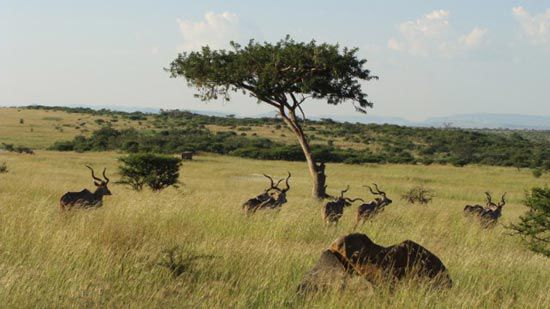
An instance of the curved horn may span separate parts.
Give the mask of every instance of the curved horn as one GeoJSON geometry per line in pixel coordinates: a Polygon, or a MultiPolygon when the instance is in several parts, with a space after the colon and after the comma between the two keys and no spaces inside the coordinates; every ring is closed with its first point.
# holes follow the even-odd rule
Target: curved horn
{"type": "Polygon", "coordinates": [[[109,183],[110,180],[109,179],[106,175],[106,169],[105,167],[102,174],[105,180],[106,180],[105,184],[109,183]]]}
{"type": "Polygon", "coordinates": [[[344,198],[347,199],[345,200],[351,203],[358,201],[360,201],[364,203],[365,201],[363,199],[359,198],[352,199],[348,198],[344,198]]]}
{"type": "Polygon", "coordinates": [[[103,182],[103,181],[95,176],[93,168],[87,165],[84,165],[91,170],[92,178],[97,181],[102,182],[103,182]]]}
{"type": "Polygon", "coordinates": [[[487,204],[492,204],[492,198],[489,192],[488,191],[486,192],[485,193],[487,200],[487,204]]]}
{"type": "Polygon", "coordinates": [[[365,186],[363,187],[367,187],[369,190],[373,195],[377,195],[377,193],[373,191],[373,189],[369,186],[365,186]]]}
{"type": "Polygon", "coordinates": [[[269,179],[271,183],[270,188],[273,188],[274,186],[274,182],[272,178],[273,177],[268,176],[270,175],[264,174],[263,174],[265,177],[269,179]]]}
{"type": "Polygon", "coordinates": [[[283,191],[285,192],[289,190],[290,189],[289,180],[291,176],[291,174],[292,173],[288,172],[288,176],[285,181],[286,187],[283,191]]]}
{"type": "Polygon", "coordinates": [[[501,206],[504,206],[505,204],[506,203],[504,197],[505,199],[506,192],[502,195],[501,200],[502,201],[498,204],[501,206]]]}
{"type": "Polygon", "coordinates": [[[346,189],[341,191],[340,198],[343,198],[344,193],[346,193],[349,189],[349,185],[347,185],[346,189]]]}
{"type": "Polygon", "coordinates": [[[385,196],[386,194],[385,192],[380,190],[377,185],[378,184],[374,183],[372,184],[376,187],[375,188],[379,194],[385,196]]]}

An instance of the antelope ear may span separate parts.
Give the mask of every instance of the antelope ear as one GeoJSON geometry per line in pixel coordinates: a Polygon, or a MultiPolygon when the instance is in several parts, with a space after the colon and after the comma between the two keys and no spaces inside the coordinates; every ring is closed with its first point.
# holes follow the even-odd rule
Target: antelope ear
{"type": "Polygon", "coordinates": [[[95,181],[94,182],[95,186],[99,187],[101,184],[95,181]]]}

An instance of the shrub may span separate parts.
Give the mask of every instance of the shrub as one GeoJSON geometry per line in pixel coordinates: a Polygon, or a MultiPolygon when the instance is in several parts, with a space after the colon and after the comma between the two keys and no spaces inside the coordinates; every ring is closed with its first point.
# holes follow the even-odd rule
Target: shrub
{"type": "Polygon", "coordinates": [[[9,172],[8,171],[8,170],[6,162],[2,162],[0,165],[0,174],[5,173],[9,172]]]}
{"type": "Polygon", "coordinates": [[[158,191],[166,188],[170,186],[177,186],[179,175],[179,169],[181,165],[181,159],[170,156],[148,153],[142,153],[138,154],[131,154],[118,160],[123,164],[119,168],[119,173],[123,176],[119,183],[130,185],[135,191],[141,191],[145,184],[154,191],[158,191]]]}
{"type": "Polygon", "coordinates": [[[2,146],[6,151],[11,152],[30,154],[35,154],[33,150],[33,149],[30,148],[25,146],[15,146],[12,144],[10,144],[2,143],[2,146]]]}
{"type": "Polygon", "coordinates": [[[432,201],[433,197],[435,196],[432,190],[425,188],[422,186],[417,186],[412,188],[406,192],[402,195],[402,199],[403,199],[412,204],[418,203],[419,204],[427,204],[432,201]]]}
{"type": "Polygon", "coordinates": [[[73,151],[75,147],[74,142],[70,141],[57,141],[59,142],[55,142],[51,147],[49,147],[50,150],[65,151],[73,151]]]}
{"type": "Polygon", "coordinates": [[[536,187],[531,189],[531,193],[526,193],[525,205],[529,208],[528,212],[524,215],[520,217],[520,222],[509,226],[515,233],[520,235],[521,237],[532,251],[542,254],[546,256],[550,256],[550,188],[544,188],[536,187]]]}
{"type": "Polygon", "coordinates": [[[162,251],[162,255],[157,263],[157,265],[168,270],[173,277],[176,278],[181,275],[185,273],[197,271],[194,269],[196,261],[203,259],[210,259],[215,258],[215,256],[209,255],[198,255],[191,252],[188,249],[180,248],[176,246],[162,251]]]}
{"type": "Polygon", "coordinates": [[[533,169],[532,173],[535,178],[540,178],[542,175],[542,170],[539,168],[535,168],[537,169],[533,169]]]}

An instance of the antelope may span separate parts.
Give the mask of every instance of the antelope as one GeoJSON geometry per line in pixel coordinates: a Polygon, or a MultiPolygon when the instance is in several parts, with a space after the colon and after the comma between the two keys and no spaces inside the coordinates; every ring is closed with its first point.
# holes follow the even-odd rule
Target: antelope
{"type": "Polygon", "coordinates": [[[483,212],[479,215],[483,225],[486,228],[494,226],[499,218],[501,217],[502,213],[502,208],[506,203],[504,198],[505,198],[506,193],[504,193],[501,197],[501,199],[499,203],[495,205],[494,203],[491,204],[495,206],[494,207],[490,207],[483,210],[483,212]]]}
{"type": "Polygon", "coordinates": [[[489,192],[485,192],[487,202],[486,203],[486,207],[484,208],[483,206],[479,205],[466,205],[464,208],[464,213],[467,214],[474,214],[478,216],[487,209],[491,209],[492,210],[496,209],[497,205],[493,202],[491,196],[489,192]]]}
{"type": "Polygon", "coordinates": [[[265,189],[264,192],[255,197],[250,199],[243,203],[242,207],[245,211],[248,214],[256,212],[258,209],[262,209],[267,208],[272,209],[280,207],[287,202],[286,195],[287,191],[290,189],[289,180],[291,176],[290,171],[286,179],[280,179],[276,184],[273,180],[273,178],[268,175],[264,174],[263,175],[270,180],[270,184],[269,188],[265,189]],[[279,184],[284,180],[285,182],[286,188],[280,189],[279,184]]]}
{"type": "Polygon", "coordinates": [[[90,166],[86,165],[86,167],[90,169],[94,183],[97,188],[93,193],[86,189],[79,192],[68,192],[63,195],[60,200],[60,208],[63,210],[69,210],[73,207],[91,208],[100,207],[102,206],[102,200],[105,195],[112,195],[111,191],[108,189],[107,184],[109,183],[109,179],[106,175],[106,169],[105,167],[102,174],[104,179],[103,180],[95,176],[94,171],[90,166]]]}
{"type": "Polygon", "coordinates": [[[392,203],[392,200],[388,198],[385,192],[379,189],[376,183],[373,183],[376,191],[373,190],[370,186],[366,186],[372,194],[380,196],[375,198],[375,200],[368,203],[363,203],[357,208],[356,223],[355,228],[360,222],[364,223],[366,219],[370,218],[374,216],[378,213],[384,210],[384,207],[392,203]]]}
{"type": "Polygon", "coordinates": [[[358,198],[355,199],[345,198],[344,195],[349,189],[349,184],[345,190],[341,190],[340,196],[332,201],[326,203],[323,209],[322,217],[326,224],[335,223],[336,225],[341,217],[342,217],[344,208],[345,207],[351,206],[352,203],[356,201],[360,201],[364,202],[362,199],[358,198]]]}

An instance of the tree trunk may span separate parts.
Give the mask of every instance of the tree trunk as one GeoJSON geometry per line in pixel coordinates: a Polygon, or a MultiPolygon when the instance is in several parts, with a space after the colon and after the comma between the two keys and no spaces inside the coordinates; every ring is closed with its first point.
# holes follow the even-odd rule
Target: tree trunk
{"type": "Polygon", "coordinates": [[[311,176],[313,181],[312,194],[313,198],[322,199],[329,197],[326,193],[326,185],[325,164],[322,162],[317,163],[313,157],[310,146],[304,133],[302,129],[298,123],[296,118],[292,110],[290,113],[290,118],[283,113],[281,115],[286,123],[296,136],[303,151],[308,167],[311,176]]]}

